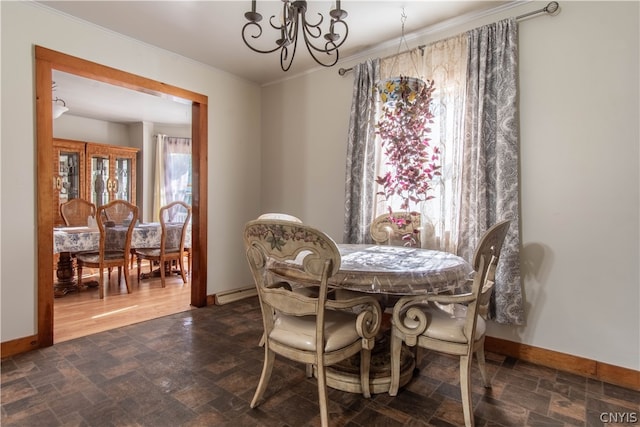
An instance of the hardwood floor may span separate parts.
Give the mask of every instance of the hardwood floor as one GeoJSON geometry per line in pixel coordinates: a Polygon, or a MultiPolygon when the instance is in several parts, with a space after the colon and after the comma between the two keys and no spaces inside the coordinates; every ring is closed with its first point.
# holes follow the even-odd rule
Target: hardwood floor
{"type": "MultiPolygon", "coordinates": [[[[190,305],[191,289],[189,275],[186,285],[179,275],[174,274],[166,278],[166,287],[162,289],[160,278],[142,279],[139,284],[136,278],[136,267],[131,272],[131,294],[127,294],[124,277],[121,284],[117,285],[117,271],[113,272],[107,288],[106,298],[100,300],[97,288],[85,288],[54,300],[54,344],[85,336],[192,309],[190,305]]],[[[98,273],[95,269],[93,274],[83,275],[83,281],[98,280],[98,273]]],[[[142,271],[149,272],[148,265],[143,264],[142,271]]]]}

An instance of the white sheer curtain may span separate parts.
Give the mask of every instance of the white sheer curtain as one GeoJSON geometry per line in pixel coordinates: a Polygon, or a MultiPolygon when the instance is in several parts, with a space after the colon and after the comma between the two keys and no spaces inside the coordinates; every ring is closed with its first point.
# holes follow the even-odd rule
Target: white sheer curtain
{"type": "MultiPolygon", "coordinates": [[[[458,220],[460,209],[460,171],[463,130],[464,98],[466,82],[467,50],[467,37],[463,34],[425,46],[423,53],[418,49],[389,58],[381,60],[381,80],[400,75],[433,80],[435,85],[433,109],[435,117],[431,130],[431,144],[436,144],[440,147],[441,176],[432,184],[434,198],[417,206],[412,206],[411,209],[421,212],[423,228],[421,238],[422,246],[457,253],[458,220]]],[[[383,196],[378,196],[373,217],[387,212],[390,205],[393,210],[399,210],[400,200],[385,200],[383,196]]],[[[386,171],[386,162],[378,141],[376,154],[377,176],[383,175],[386,171]]]]}
{"type": "Polygon", "coordinates": [[[156,137],[156,159],[154,193],[154,204],[153,217],[154,221],[159,221],[159,211],[162,206],[177,200],[191,204],[191,178],[192,174],[191,149],[191,138],[181,138],[158,134],[156,137]]]}

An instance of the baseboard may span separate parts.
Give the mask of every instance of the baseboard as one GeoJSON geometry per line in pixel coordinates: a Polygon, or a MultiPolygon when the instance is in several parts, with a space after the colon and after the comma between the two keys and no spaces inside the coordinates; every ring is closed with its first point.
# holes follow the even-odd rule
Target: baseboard
{"type": "Polygon", "coordinates": [[[215,304],[221,305],[237,301],[245,298],[252,297],[257,295],[257,291],[254,285],[250,287],[236,289],[219,293],[215,295],[215,304]]]}
{"type": "Polygon", "coordinates": [[[206,305],[208,306],[215,305],[215,294],[211,294],[213,295],[207,295],[206,300],[206,305]]]}
{"type": "MultiPolygon", "coordinates": [[[[640,391],[640,371],[608,364],[568,354],[488,336],[485,339],[485,350],[495,353],[513,357],[520,360],[588,377],[635,390],[640,391]]],[[[0,351],[2,359],[39,348],[37,335],[34,335],[0,343],[0,351]]],[[[256,295],[256,288],[249,287],[207,296],[207,305],[217,304],[221,305],[256,295]]]]}
{"type": "Polygon", "coordinates": [[[2,359],[33,350],[39,348],[38,338],[37,334],[32,336],[24,337],[9,341],[0,343],[0,353],[2,359]]]}
{"type": "Polygon", "coordinates": [[[535,347],[498,338],[486,336],[485,341],[485,350],[492,352],[513,357],[520,360],[599,380],[605,382],[640,391],[640,371],[608,364],[581,357],[546,349],[535,347]]]}

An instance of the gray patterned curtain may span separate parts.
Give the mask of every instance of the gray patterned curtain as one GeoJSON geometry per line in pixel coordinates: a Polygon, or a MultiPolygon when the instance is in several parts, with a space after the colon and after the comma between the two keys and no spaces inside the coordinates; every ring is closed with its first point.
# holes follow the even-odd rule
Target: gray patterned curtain
{"type": "Polygon", "coordinates": [[[373,207],[375,191],[374,187],[375,183],[375,117],[376,109],[375,84],[379,79],[380,59],[370,59],[365,62],[354,67],[354,83],[351,108],[347,151],[345,201],[344,238],[344,243],[370,243],[369,226],[373,219],[373,207]]]}
{"type": "Polygon", "coordinates": [[[519,165],[519,140],[517,94],[517,21],[512,18],[472,30],[468,34],[468,64],[463,159],[462,192],[458,254],[470,261],[480,237],[492,224],[504,219],[511,219],[510,228],[503,247],[497,271],[494,292],[493,317],[499,324],[524,324],[519,253],[520,246],[519,165]]]}

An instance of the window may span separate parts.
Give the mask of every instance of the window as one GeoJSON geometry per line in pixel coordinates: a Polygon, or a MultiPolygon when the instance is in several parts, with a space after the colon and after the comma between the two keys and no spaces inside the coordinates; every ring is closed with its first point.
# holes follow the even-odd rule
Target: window
{"type": "MultiPolygon", "coordinates": [[[[385,79],[394,75],[414,76],[434,80],[435,90],[433,94],[432,111],[435,115],[430,134],[431,144],[437,144],[440,152],[441,175],[432,181],[432,199],[419,204],[413,204],[409,209],[420,212],[422,217],[423,231],[421,238],[423,246],[455,253],[456,247],[459,211],[460,171],[463,131],[464,97],[466,81],[466,37],[461,35],[426,46],[421,57],[415,50],[397,57],[381,60],[381,78],[385,79]]],[[[386,199],[382,196],[376,196],[374,207],[374,217],[387,212],[389,207],[393,210],[400,210],[401,198],[386,199]]],[[[387,172],[389,167],[378,139],[376,143],[376,176],[381,176],[387,172]]],[[[374,191],[379,192],[380,187],[376,185],[374,191]]]]}

